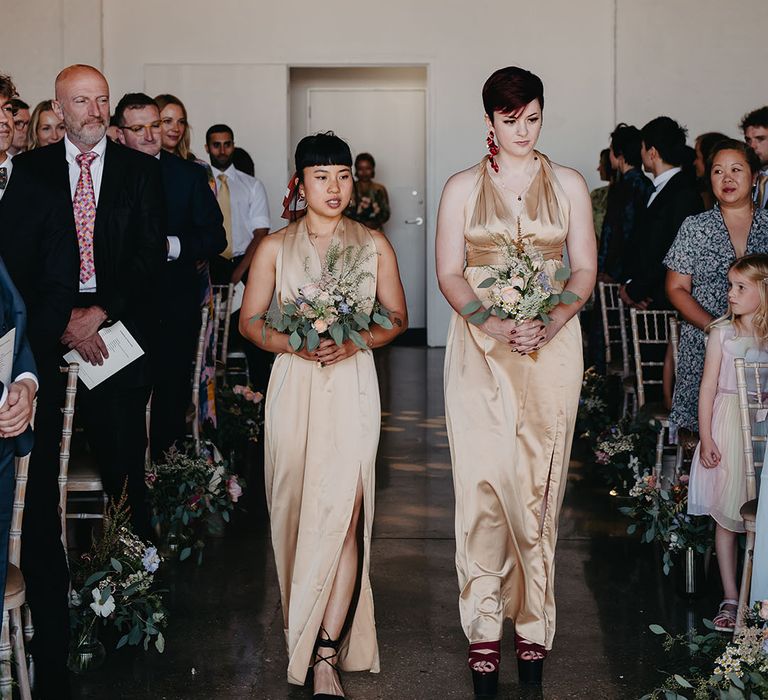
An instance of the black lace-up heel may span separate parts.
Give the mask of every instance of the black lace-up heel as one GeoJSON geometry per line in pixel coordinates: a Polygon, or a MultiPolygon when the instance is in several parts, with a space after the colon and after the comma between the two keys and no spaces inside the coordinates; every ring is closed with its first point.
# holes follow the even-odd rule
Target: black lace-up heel
{"type": "MultiPolygon", "coordinates": [[[[338,677],[341,685],[341,679],[340,674],[335,664],[330,662],[338,656],[338,651],[341,640],[332,640],[326,630],[321,626],[315,646],[315,656],[317,657],[313,664],[312,668],[323,662],[327,663],[334,671],[338,677]],[[326,657],[317,655],[317,648],[331,648],[334,652],[326,657]],[[325,640],[322,635],[325,635],[325,640]]],[[[333,695],[325,693],[318,693],[313,695],[313,700],[343,700],[344,696],[333,695]]]]}

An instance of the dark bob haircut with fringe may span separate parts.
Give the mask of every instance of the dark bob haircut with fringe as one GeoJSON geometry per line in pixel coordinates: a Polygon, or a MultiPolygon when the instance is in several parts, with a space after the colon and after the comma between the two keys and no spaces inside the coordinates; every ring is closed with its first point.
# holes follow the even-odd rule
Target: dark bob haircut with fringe
{"type": "Polygon", "coordinates": [[[489,77],[483,87],[482,94],[483,103],[486,115],[493,121],[495,111],[504,114],[516,114],[532,101],[538,99],[542,112],[544,107],[544,90],[542,81],[537,75],[523,68],[512,66],[497,70],[489,77]]]}
{"type": "Polygon", "coordinates": [[[304,137],[298,144],[295,153],[295,169],[299,180],[303,183],[303,168],[325,165],[340,165],[352,167],[353,161],[350,149],[347,143],[331,131],[304,137]]]}

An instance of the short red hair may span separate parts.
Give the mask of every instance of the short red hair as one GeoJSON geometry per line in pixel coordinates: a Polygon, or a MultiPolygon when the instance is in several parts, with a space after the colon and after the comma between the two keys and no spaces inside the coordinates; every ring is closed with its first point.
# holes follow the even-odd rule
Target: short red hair
{"type": "Polygon", "coordinates": [[[504,114],[512,114],[517,113],[534,100],[538,99],[542,110],[544,105],[543,84],[540,78],[533,73],[520,67],[510,66],[496,71],[488,78],[483,87],[482,96],[485,111],[489,118],[493,121],[494,112],[500,112],[504,114]]]}

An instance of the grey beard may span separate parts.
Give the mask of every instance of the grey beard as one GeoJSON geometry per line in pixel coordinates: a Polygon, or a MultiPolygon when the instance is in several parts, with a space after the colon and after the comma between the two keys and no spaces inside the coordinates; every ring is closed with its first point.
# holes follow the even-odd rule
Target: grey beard
{"type": "Polygon", "coordinates": [[[70,125],[67,125],[67,132],[76,140],[80,143],[87,146],[92,147],[99,143],[106,133],[106,126],[103,124],[99,125],[89,125],[70,129],[70,125]]]}

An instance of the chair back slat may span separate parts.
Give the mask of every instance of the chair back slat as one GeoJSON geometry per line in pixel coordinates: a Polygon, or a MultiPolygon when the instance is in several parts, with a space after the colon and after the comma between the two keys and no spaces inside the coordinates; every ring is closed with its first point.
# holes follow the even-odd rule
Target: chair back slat
{"type": "Polygon", "coordinates": [[[675,376],[677,373],[679,358],[679,324],[676,318],[674,316],[669,318],[669,327],[670,345],[672,346],[673,360],[673,365],[675,376]]]}
{"type": "MultiPolygon", "coordinates": [[[[64,405],[62,411],[63,417],[59,456],[59,474],[58,478],[59,492],[59,512],[65,515],[67,511],[67,485],[69,465],[71,454],[71,446],[78,381],[79,363],[71,363],[65,368],[61,368],[61,372],[67,374],[64,405]]],[[[65,551],[67,548],[67,542],[66,523],[62,514],[62,532],[61,536],[65,551]]]]}
{"type": "Polygon", "coordinates": [[[630,321],[632,333],[637,391],[637,407],[641,407],[646,403],[645,389],[648,385],[663,385],[663,378],[653,378],[649,376],[647,370],[654,368],[663,368],[664,362],[644,359],[643,352],[644,346],[652,346],[667,345],[670,341],[669,320],[675,316],[675,311],[665,310],[640,310],[634,308],[630,310],[630,321]]]}
{"type": "Polygon", "coordinates": [[[199,418],[200,400],[200,382],[202,371],[203,360],[205,351],[205,341],[209,320],[209,310],[207,306],[203,306],[201,313],[201,324],[198,339],[195,363],[192,384],[192,402],[194,409],[194,413],[192,421],[192,432],[196,453],[199,454],[201,441],[200,436],[199,418]]]}
{"type": "Polygon", "coordinates": [[[13,507],[10,530],[8,562],[18,567],[20,566],[21,544],[21,540],[23,517],[28,476],[28,472],[30,453],[21,457],[15,457],[15,485],[13,507]]]}
{"type": "Polygon", "coordinates": [[[234,283],[223,285],[212,285],[214,311],[213,312],[213,332],[215,340],[215,362],[226,369],[227,363],[227,351],[231,326],[231,318],[234,293],[234,283]]]}
{"type": "Polygon", "coordinates": [[[744,455],[744,465],[746,481],[746,493],[747,501],[757,498],[756,477],[756,468],[763,466],[765,447],[768,442],[768,437],[764,435],[756,435],[753,429],[752,411],[766,410],[766,403],[763,384],[760,373],[768,370],[768,362],[747,362],[742,358],[735,358],[737,389],[739,400],[739,409],[744,455]],[[747,381],[747,371],[749,371],[754,379],[754,390],[749,389],[747,381]],[[760,458],[755,457],[755,443],[763,445],[760,458]]]}
{"type": "Polygon", "coordinates": [[[629,362],[629,354],[625,307],[620,295],[620,285],[616,283],[608,283],[600,281],[598,285],[598,294],[603,332],[606,365],[610,365],[613,360],[614,346],[618,346],[622,354],[622,374],[627,377],[630,373],[629,362]]]}

